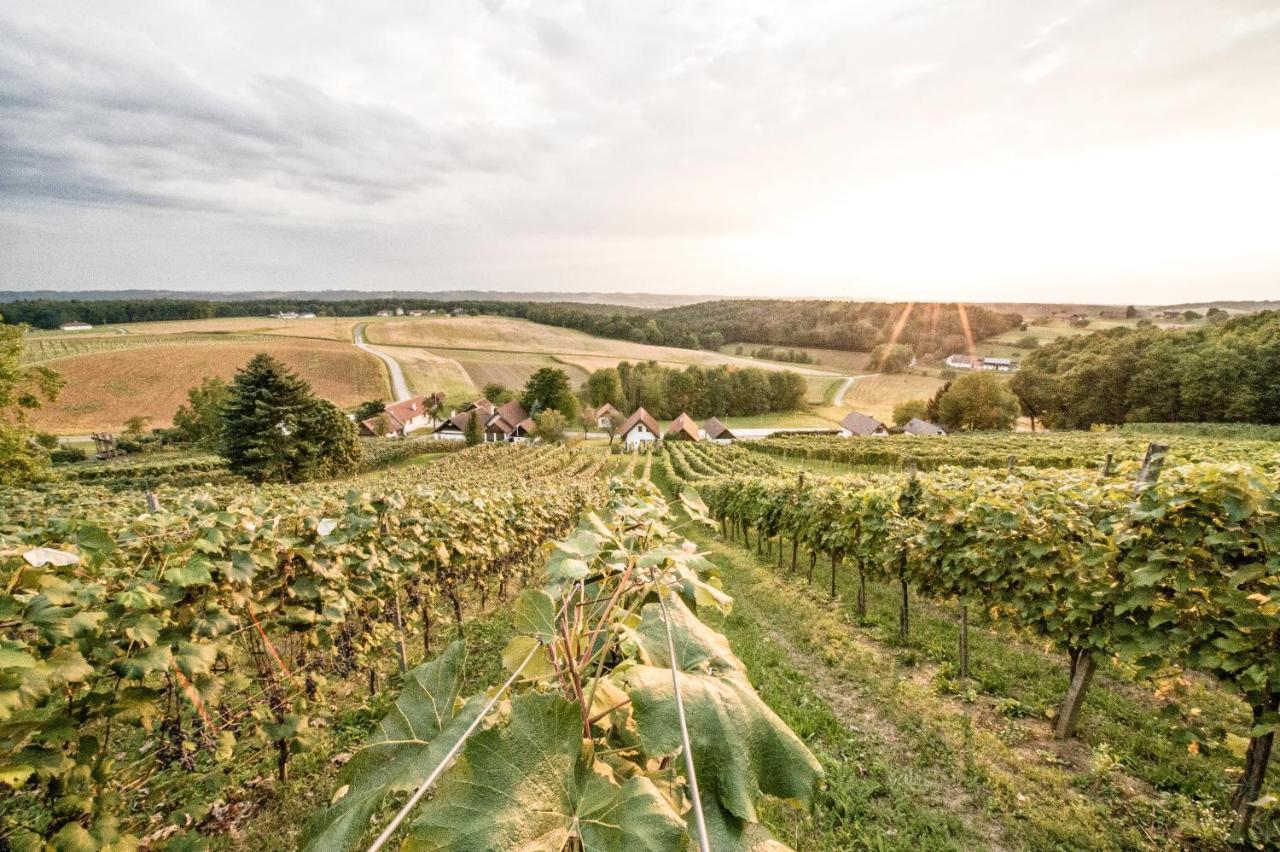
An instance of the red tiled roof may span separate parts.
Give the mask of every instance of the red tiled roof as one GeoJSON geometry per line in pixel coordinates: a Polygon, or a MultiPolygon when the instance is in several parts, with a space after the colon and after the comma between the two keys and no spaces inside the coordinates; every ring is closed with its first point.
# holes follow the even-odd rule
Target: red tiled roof
{"type": "Polygon", "coordinates": [[[686,413],[682,413],[669,424],[665,437],[669,438],[686,439],[696,441],[700,439],[699,429],[695,421],[686,413]]]}
{"type": "Polygon", "coordinates": [[[661,435],[661,428],[657,421],[641,406],[627,419],[620,430],[620,435],[624,438],[638,423],[643,423],[648,430],[656,436],[661,435]]]}
{"type": "Polygon", "coordinates": [[[385,413],[398,425],[404,425],[414,418],[428,415],[429,396],[417,396],[406,400],[387,404],[384,408],[385,413]]]}

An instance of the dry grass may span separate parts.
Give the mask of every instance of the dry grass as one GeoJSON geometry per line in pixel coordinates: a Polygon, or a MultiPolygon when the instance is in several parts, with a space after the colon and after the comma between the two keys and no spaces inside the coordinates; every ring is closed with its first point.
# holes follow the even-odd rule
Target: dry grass
{"type": "MultiPolygon", "coordinates": [[[[807,353],[817,361],[808,365],[796,364],[760,359],[760,365],[778,365],[795,368],[805,367],[852,375],[869,372],[870,353],[817,348],[811,347],[775,345],[773,349],[782,351],[793,349],[807,353]]],[[[729,343],[721,347],[720,352],[732,356],[740,344],[747,357],[754,350],[766,348],[766,344],[743,343],[729,343]]]]}
{"type": "Polygon", "coordinates": [[[450,358],[441,356],[419,347],[389,346],[379,346],[379,350],[390,356],[400,363],[410,390],[417,394],[427,394],[442,390],[448,398],[473,398],[478,395],[477,386],[473,378],[459,362],[450,358]]]}
{"type": "Polygon", "coordinates": [[[365,333],[370,343],[427,347],[439,354],[448,354],[460,361],[477,361],[476,353],[495,353],[502,356],[523,355],[555,356],[558,362],[577,366],[586,371],[612,365],[622,360],[637,361],[653,360],[673,366],[714,366],[718,365],[757,366],[767,369],[793,369],[804,374],[830,374],[829,370],[728,356],[720,353],[649,345],[596,337],[574,330],[542,325],[519,319],[493,316],[452,318],[434,317],[389,320],[368,328],[365,333]]]}
{"type": "Polygon", "coordinates": [[[370,398],[389,398],[385,369],[376,358],[349,345],[312,340],[279,340],[256,342],[154,346],[61,359],[50,364],[68,381],[58,401],[35,412],[32,421],[37,428],[59,434],[81,434],[99,430],[119,431],[131,415],[151,416],[151,426],[170,426],[175,410],[185,402],[186,391],[207,376],[229,377],[259,352],[267,352],[281,360],[313,386],[317,394],[345,408],[370,398]]]}
{"type": "Polygon", "coordinates": [[[887,423],[891,423],[893,408],[899,403],[914,399],[930,399],[943,384],[943,380],[935,377],[910,374],[879,374],[856,380],[845,395],[843,407],[829,406],[819,409],[817,413],[837,421],[851,410],[856,410],[870,415],[887,423]]]}

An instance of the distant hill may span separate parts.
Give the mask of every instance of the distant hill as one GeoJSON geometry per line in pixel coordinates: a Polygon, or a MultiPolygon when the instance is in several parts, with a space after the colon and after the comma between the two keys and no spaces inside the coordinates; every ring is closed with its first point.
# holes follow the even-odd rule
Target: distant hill
{"type": "Polygon", "coordinates": [[[237,292],[153,290],[94,290],[62,291],[48,290],[8,291],[0,290],[0,303],[37,300],[64,301],[122,301],[155,300],[227,302],[262,301],[321,301],[426,300],[436,302],[557,302],[614,305],[658,309],[705,301],[709,296],[675,294],[535,291],[525,293],[515,292],[462,290],[438,291],[416,291],[400,290],[378,291],[340,290],[306,291],[259,291],[237,292]]]}

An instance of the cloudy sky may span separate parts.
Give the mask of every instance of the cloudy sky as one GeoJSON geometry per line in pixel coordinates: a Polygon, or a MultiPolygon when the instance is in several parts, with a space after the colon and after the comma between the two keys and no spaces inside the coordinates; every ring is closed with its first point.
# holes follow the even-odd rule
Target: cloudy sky
{"type": "Polygon", "coordinates": [[[1280,6],[1273,0],[688,0],[270,2],[10,0],[0,6],[0,289],[534,289],[942,299],[1155,302],[1280,296],[1280,6]]]}

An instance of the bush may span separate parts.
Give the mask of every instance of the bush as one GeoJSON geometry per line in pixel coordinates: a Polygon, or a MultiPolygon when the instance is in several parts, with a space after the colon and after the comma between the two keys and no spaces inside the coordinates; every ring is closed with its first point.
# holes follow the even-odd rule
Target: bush
{"type": "Polygon", "coordinates": [[[67,464],[85,461],[87,458],[87,453],[83,448],[67,446],[53,450],[50,454],[50,460],[56,464],[67,464]]]}

